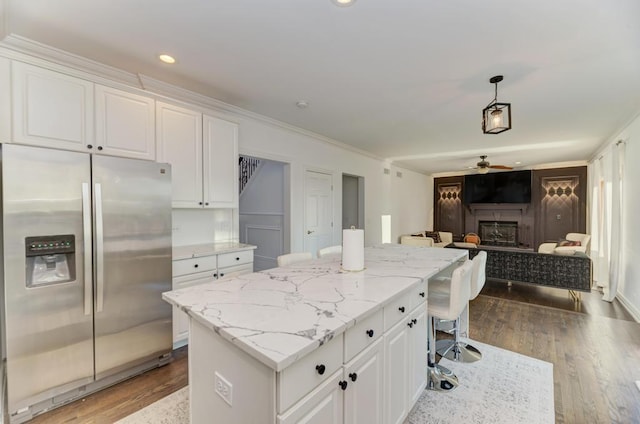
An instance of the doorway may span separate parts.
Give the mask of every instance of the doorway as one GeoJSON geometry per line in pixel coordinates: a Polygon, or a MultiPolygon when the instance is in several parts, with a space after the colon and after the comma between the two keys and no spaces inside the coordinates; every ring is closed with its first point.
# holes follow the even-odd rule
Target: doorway
{"type": "Polygon", "coordinates": [[[346,174],[342,174],[342,229],[348,229],[352,227],[360,229],[364,229],[364,177],[346,174]]]}
{"type": "Polygon", "coordinates": [[[305,192],[304,250],[315,255],[319,249],[332,245],[333,239],[333,195],[332,174],[319,171],[305,170],[305,184],[304,188],[305,192]]]}
{"type": "Polygon", "coordinates": [[[290,228],[289,209],[289,164],[284,162],[240,154],[239,163],[240,192],[239,199],[239,239],[240,243],[255,245],[254,258],[254,272],[277,267],[277,257],[289,251],[290,228]]]}

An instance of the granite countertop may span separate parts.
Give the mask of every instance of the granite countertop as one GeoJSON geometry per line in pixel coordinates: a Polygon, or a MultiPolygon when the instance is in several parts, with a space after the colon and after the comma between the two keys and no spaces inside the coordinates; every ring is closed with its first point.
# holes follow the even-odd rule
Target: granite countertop
{"type": "Polygon", "coordinates": [[[177,260],[201,257],[246,250],[256,249],[256,246],[237,242],[218,242],[214,243],[180,246],[174,246],[172,252],[172,259],[177,260]]]}
{"type": "Polygon", "coordinates": [[[456,261],[467,257],[467,251],[457,249],[419,248],[394,244],[385,244],[365,249],[365,271],[348,273],[340,268],[341,255],[333,255],[215,282],[164,293],[162,298],[178,307],[200,323],[276,371],[281,371],[305,355],[373,313],[420,282],[438,273],[456,261]]]}

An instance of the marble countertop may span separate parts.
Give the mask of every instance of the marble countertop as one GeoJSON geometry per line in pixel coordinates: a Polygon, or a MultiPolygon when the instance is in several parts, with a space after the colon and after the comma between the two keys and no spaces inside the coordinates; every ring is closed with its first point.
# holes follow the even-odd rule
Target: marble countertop
{"type": "Polygon", "coordinates": [[[180,246],[174,246],[172,250],[172,259],[177,260],[201,257],[233,252],[245,250],[256,249],[256,246],[252,245],[235,242],[218,242],[214,243],[180,246]]]}
{"type": "Polygon", "coordinates": [[[358,272],[343,271],[340,266],[341,255],[333,255],[224,280],[164,293],[162,298],[178,307],[200,323],[276,371],[280,371],[382,307],[420,282],[438,273],[456,261],[466,257],[468,251],[456,249],[422,248],[391,244],[365,248],[365,270],[358,272]]]}

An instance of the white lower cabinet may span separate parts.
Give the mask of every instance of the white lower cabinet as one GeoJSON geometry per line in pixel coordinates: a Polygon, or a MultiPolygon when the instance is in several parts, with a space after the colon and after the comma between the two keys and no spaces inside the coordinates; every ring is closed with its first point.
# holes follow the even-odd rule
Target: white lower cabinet
{"type": "Polygon", "coordinates": [[[311,424],[339,424],[343,423],[343,412],[344,404],[343,391],[339,383],[343,380],[343,372],[337,371],[328,379],[304,398],[277,419],[278,424],[296,424],[300,423],[311,424]]]}
{"type": "MultiPolygon", "coordinates": [[[[187,315],[175,307],[173,309],[173,338],[174,348],[176,348],[186,344],[188,339],[189,331],[189,320],[187,315]]],[[[200,273],[177,277],[173,278],[173,290],[175,290],[206,283],[211,282],[212,278],[211,272],[203,272],[205,273],[200,273]]]]}
{"type": "Polygon", "coordinates": [[[427,346],[426,307],[422,305],[413,310],[406,319],[401,320],[385,334],[384,348],[385,360],[385,411],[386,423],[393,424],[403,423],[422,391],[426,387],[427,357],[427,346]]]}
{"type": "Polygon", "coordinates": [[[344,369],[343,380],[348,383],[344,393],[344,424],[383,424],[384,384],[384,358],[383,339],[381,338],[342,368],[344,369]]]}

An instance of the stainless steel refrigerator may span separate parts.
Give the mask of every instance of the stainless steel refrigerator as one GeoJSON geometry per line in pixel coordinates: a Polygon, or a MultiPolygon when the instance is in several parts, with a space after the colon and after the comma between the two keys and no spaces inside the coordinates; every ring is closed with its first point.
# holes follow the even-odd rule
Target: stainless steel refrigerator
{"type": "Polygon", "coordinates": [[[2,180],[2,300],[2,337],[6,376],[7,410],[11,423],[24,422],[40,412],[60,405],[145,370],[168,363],[172,346],[171,306],[161,300],[161,293],[171,289],[171,186],[170,165],[151,162],[9,144],[0,145],[2,180]]]}

